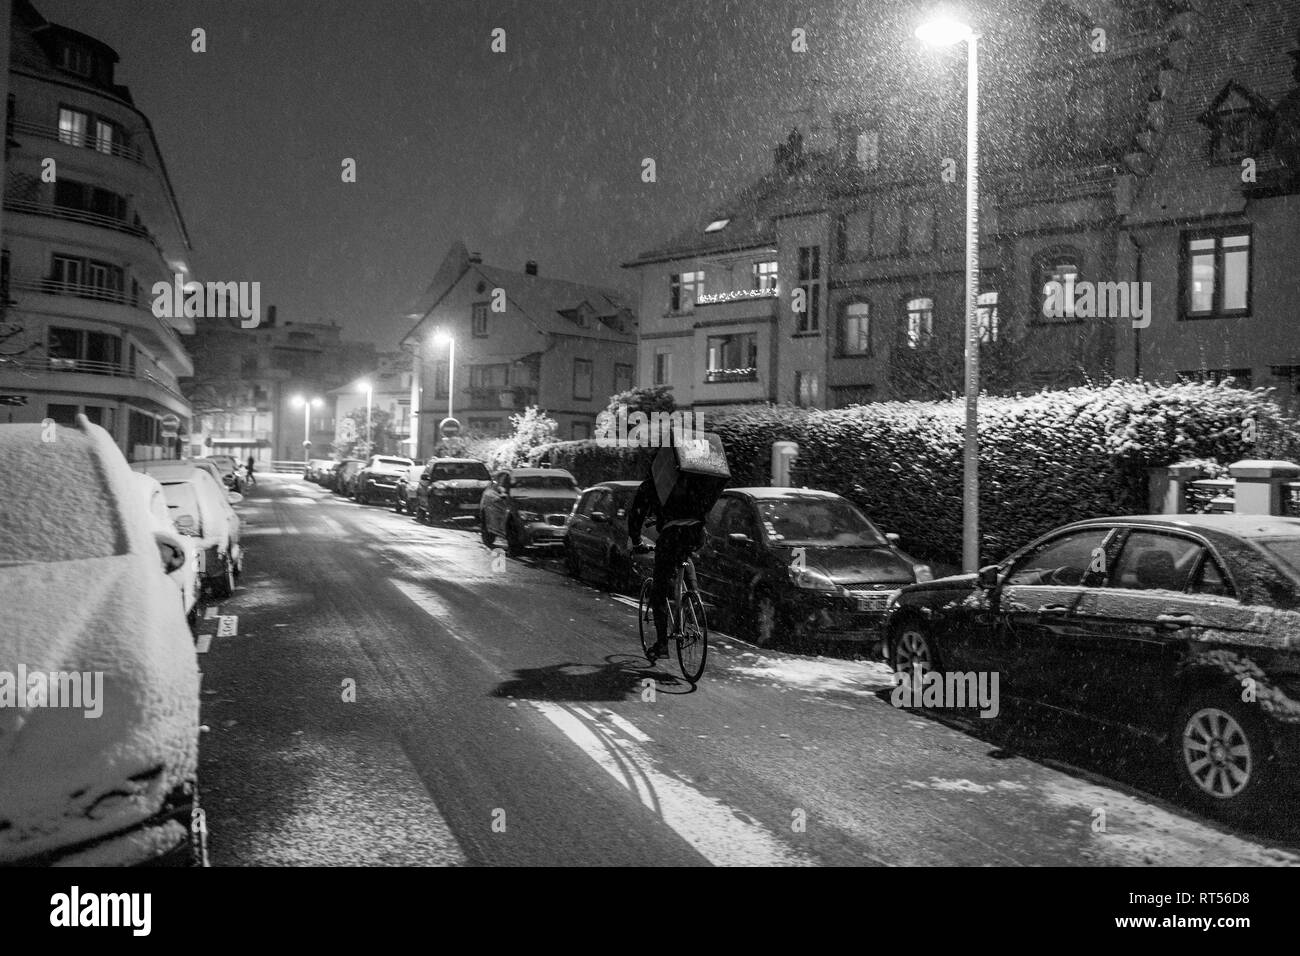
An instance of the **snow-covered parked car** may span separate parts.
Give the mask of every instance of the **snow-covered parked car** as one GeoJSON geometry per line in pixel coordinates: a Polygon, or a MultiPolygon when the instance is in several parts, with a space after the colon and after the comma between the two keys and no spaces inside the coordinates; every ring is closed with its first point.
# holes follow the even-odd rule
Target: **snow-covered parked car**
{"type": "Polygon", "coordinates": [[[137,472],[135,476],[148,508],[155,537],[164,568],[180,594],[183,609],[192,633],[196,631],[201,585],[198,569],[199,559],[192,537],[180,533],[175,527],[161,484],[152,476],[137,472]]]}
{"type": "Polygon", "coordinates": [[[233,594],[236,579],[242,572],[243,553],[240,543],[240,520],[230,504],[243,500],[239,493],[227,491],[193,462],[182,460],[157,460],[133,463],[130,468],[152,476],[161,483],[173,523],[181,533],[194,538],[199,557],[198,566],[201,579],[215,599],[222,600],[233,594]]]}
{"type": "Polygon", "coordinates": [[[49,433],[41,424],[0,424],[0,605],[4,609],[0,635],[0,865],[122,865],[202,862],[205,836],[196,783],[199,731],[198,671],[195,650],[176,591],[163,566],[146,498],[109,433],[78,416],[76,427],[58,427],[49,433]],[[50,487],[61,489],[53,508],[50,487]]]}

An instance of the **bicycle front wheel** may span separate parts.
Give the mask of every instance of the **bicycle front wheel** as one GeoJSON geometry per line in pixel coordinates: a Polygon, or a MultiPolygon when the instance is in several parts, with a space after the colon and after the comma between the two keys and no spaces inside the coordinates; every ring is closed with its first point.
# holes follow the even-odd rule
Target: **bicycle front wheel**
{"type": "Polygon", "coordinates": [[[641,585],[638,607],[638,623],[641,642],[644,654],[649,658],[649,653],[656,640],[656,634],[653,613],[652,595],[653,581],[648,578],[641,585]]]}
{"type": "Polygon", "coordinates": [[[696,683],[703,672],[707,656],[708,644],[707,623],[703,603],[699,595],[691,590],[682,595],[681,607],[682,619],[677,638],[677,655],[683,676],[692,684],[696,683]]]}

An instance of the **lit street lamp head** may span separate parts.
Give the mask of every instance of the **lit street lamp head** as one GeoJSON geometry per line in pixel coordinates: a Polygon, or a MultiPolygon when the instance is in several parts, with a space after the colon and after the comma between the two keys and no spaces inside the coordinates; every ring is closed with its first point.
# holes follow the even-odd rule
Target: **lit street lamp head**
{"type": "Polygon", "coordinates": [[[451,344],[452,338],[450,334],[443,332],[437,332],[433,338],[433,343],[439,347],[451,344]]]}
{"type": "Polygon", "coordinates": [[[944,47],[973,38],[974,34],[970,26],[958,19],[949,15],[938,15],[926,21],[916,28],[915,35],[926,46],[944,47]]]}

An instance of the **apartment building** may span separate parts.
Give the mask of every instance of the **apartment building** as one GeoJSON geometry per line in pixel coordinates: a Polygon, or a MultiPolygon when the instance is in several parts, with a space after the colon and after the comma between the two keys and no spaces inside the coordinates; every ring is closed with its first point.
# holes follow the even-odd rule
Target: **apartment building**
{"type": "Polygon", "coordinates": [[[463,243],[455,243],[443,261],[429,287],[408,315],[417,322],[401,343],[416,356],[413,408],[419,411],[415,428],[417,457],[427,457],[437,442],[437,424],[450,413],[467,430],[486,435],[510,433],[510,416],[536,404],[559,423],[559,438],[579,439],[593,436],[597,414],[605,408],[611,395],[631,387],[635,380],[636,319],[619,292],[541,275],[537,263],[529,260],[519,272],[484,263],[479,255],[469,253],[463,243]]]}
{"type": "Polygon", "coordinates": [[[139,458],[177,455],[180,442],[163,436],[173,428],[185,434],[192,411],[177,382],[193,370],[179,333],[193,332],[193,318],[156,318],[149,289],[158,281],[172,282],[176,272],[192,279],[190,240],[149,120],[113,76],[118,55],[106,44],[71,28],[46,21],[27,0],[13,0],[6,119],[3,256],[0,265],[0,421],[28,422],[49,419],[70,424],[79,412],[110,431],[128,456],[139,458]]]}
{"type": "MultiPolygon", "coordinates": [[[[1287,0],[1261,0],[1249,18],[1233,12],[1233,5],[992,1],[968,5],[976,27],[997,25],[981,48],[980,284],[977,309],[984,387],[995,392],[1029,391],[1136,373],[1151,379],[1234,376],[1238,384],[1268,384],[1294,395],[1300,340],[1293,317],[1300,279],[1293,267],[1300,235],[1296,174],[1300,8],[1287,0]],[[1122,314],[1090,314],[1081,297],[1062,315],[1048,308],[1052,283],[1075,291],[1112,282],[1149,282],[1150,302],[1135,299],[1122,314]]],[[[671,384],[680,405],[729,406],[771,401],[830,408],[866,401],[947,396],[962,389],[965,306],[965,53],[960,46],[943,56],[882,56],[856,93],[833,104],[817,138],[795,131],[773,150],[771,171],[701,215],[677,236],[624,264],[638,275],[641,329],[637,362],[642,382],[671,384]]],[[[882,48],[905,49],[910,37],[881,34],[882,48]]]]}

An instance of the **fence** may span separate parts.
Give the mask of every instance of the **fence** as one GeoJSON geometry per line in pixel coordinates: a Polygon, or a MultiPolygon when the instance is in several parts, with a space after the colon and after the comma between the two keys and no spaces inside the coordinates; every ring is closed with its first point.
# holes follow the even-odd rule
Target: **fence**
{"type": "Polygon", "coordinates": [[[305,468],[305,462],[298,461],[271,460],[271,470],[278,473],[296,474],[300,475],[304,474],[305,468]]]}

